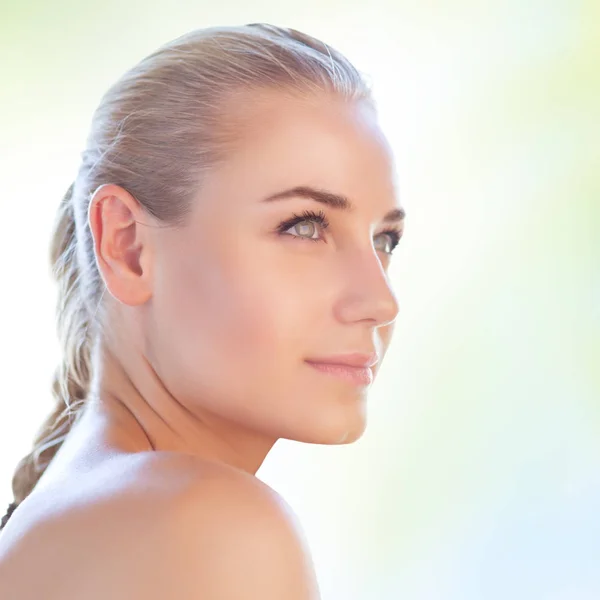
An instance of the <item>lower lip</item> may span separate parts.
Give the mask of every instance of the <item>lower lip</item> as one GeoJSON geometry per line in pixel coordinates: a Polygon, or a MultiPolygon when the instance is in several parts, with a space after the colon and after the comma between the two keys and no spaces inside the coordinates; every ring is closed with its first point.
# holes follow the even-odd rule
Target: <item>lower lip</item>
{"type": "Polygon", "coordinates": [[[339,377],[356,385],[362,386],[369,385],[373,382],[373,372],[371,368],[365,367],[355,367],[344,365],[325,363],[317,363],[306,361],[309,365],[322,372],[339,377]]]}

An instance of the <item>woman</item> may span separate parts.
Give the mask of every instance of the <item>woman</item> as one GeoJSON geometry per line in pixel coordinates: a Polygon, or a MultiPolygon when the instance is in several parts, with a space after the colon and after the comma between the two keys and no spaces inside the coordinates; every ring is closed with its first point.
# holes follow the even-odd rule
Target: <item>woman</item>
{"type": "Polygon", "coordinates": [[[26,599],[175,599],[303,600],[319,597],[314,567],[300,527],[286,502],[254,475],[278,438],[321,444],[350,444],[366,429],[366,393],[388,347],[399,305],[387,279],[391,255],[401,236],[404,213],[397,200],[392,152],[379,126],[370,89],[349,61],[326,44],[298,31],[263,24],[195,30],[163,46],[130,70],[107,91],[96,110],[77,176],[60,205],[51,250],[53,272],[59,285],[58,328],[65,356],[52,385],[57,405],[35,439],[33,451],[18,464],[13,480],[14,503],[9,506],[0,540],[0,597],[26,599]]]}

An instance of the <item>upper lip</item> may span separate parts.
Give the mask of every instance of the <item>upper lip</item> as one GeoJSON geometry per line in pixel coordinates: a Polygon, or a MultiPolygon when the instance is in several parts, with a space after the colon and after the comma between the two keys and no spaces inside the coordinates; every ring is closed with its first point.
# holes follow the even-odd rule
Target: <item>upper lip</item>
{"type": "Polygon", "coordinates": [[[379,357],[377,353],[373,352],[368,354],[358,353],[341,354],[324,357],[313,358],[307,359],[307,362],[343,365],[357,367],[372,367],[379,361],[379,357]]]}

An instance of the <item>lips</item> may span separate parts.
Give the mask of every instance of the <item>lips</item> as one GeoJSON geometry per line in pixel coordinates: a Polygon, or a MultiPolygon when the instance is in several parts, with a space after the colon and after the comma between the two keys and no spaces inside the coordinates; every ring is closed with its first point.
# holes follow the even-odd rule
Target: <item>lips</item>
{"type": "Polygon", "coordinates": [[[374,366],[379,360],[378,354],[374,352],[368,353],[355,353],[341,354],[307,359],[307,362],[314,364],[336,365],[341,366],[361,368],[369,368],[374,366]]]}
{"type": "Polygon", "coordinates": [[[369,386],[373,381],[373,369],[370,367],[360,367],[341,364],[336,364],[320,362],[315,362],[305,361],[316,370],[327,375],[336,377],[358,386],[369,386]]]}

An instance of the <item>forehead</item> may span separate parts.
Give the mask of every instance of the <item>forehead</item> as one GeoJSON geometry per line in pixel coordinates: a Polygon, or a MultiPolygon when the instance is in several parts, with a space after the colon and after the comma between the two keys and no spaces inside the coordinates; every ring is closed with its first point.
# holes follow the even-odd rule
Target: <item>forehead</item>
{"type": "Polygon", "coordinates": [[[259,100],[234,109],[232,123],[236,123],[237,135],[234,146],[223,165],[216,170],[213,184],[243,191],[246,198],[255,195],[265,196],[287,188],[304,185],[327,189],[351,198],[358,206],[373,203],[384,210],[399,206],[393,152],[379,125],[375,111],[366,103],[347,102],[335,97],[325,96],[313,99],[300,99],[274,93],[262,96],[259,100]]]}

